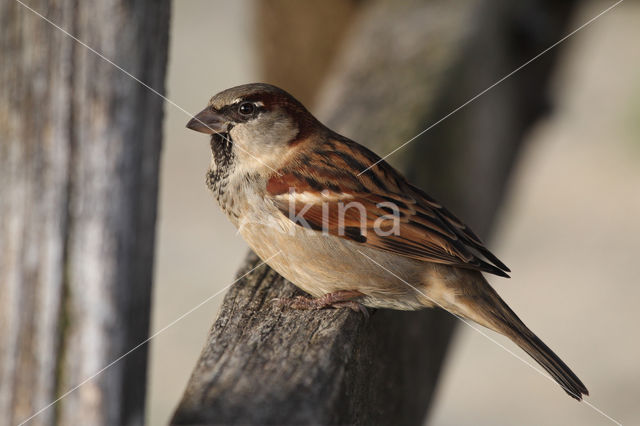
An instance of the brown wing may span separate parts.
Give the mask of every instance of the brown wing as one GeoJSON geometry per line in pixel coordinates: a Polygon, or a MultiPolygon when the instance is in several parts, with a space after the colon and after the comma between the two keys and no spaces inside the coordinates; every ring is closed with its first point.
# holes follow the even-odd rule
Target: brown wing
{"type": "Polygon", "coordinates": [[[300,157],[295,170],[286,168],[269,180],[267,187],[268,195],[279,209],[298,225],[351,240],[364,245],[415,259],[473,269],[508,277],[509,269],[487,249],[473,232],[451,213],[421,190],[411,185],[394,169],[384,161],[359,176],[353,170],[361,171],[380,159],[375,154],[354,142],[340,138],[326,142],[314,150],[313,154],[300,157]]]}

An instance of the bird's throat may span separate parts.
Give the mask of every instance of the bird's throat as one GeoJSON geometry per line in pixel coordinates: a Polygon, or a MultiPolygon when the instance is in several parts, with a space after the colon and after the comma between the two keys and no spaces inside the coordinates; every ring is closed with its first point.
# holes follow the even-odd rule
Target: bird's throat
{"type": "Polygon", "coordinates": [[[213,159],[217,169],[226,169],[232,164],[234,155],[233,152],[233,141],[229,133],[222,133],[220,134],[215,134],[211,135],[210,145],[213,157],[213,159]]]}

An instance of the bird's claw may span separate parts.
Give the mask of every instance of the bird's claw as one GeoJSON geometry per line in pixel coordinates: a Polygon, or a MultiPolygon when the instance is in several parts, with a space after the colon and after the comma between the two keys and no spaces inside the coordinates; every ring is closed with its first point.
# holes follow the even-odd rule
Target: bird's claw
{"type": "Polygon", "coordinates": [[[335,297],[332,293],[318,298],[311,298],[303,296],[296,296],[288,298],[274,298],[270,302],[279,307],[287,307],[299,310],[315,310],[331,308],[348,308],[356,312],[361,312],[367,320],[369,317],[369,313],[365,306],[360,303],[353,300],[335,300],[335,297]]]}

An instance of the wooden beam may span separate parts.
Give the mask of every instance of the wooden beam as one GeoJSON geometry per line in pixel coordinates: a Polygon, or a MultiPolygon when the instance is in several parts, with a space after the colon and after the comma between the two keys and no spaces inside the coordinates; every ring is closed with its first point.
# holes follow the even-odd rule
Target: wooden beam
{"type": "MultiPolygon", "coordinates": [[[[0,0],[0,192],[0,412],[5,423],[18,425],[148,337],[159,159],[161,145],[163,100],[14,0],[0,0]]],[[[30,0],[26,4],[159,91],[163,91],[167,50],[170,5],[168,0],[88,2],[73,0],[30,0]]],[[[31,425],[143,424],[146,381],[147,347],[142,347],[31,420],[31,425]]]]}

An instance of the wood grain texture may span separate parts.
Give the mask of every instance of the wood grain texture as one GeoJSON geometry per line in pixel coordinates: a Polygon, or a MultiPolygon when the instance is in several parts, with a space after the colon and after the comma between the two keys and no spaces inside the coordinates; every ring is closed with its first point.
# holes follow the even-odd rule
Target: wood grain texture
{"type": "MultiPolygon", "coordinates": [[[[379,424],[414,425],[424,423],[455,323],[451,315],[439,310],[412,312],[376,311],[368,322],[360,315],[343,309],[315,312],[281,311],[267,304],[269,300],[300,292],[263,265],[230,289],[171,424],[379,424]]],[[[333,63],[311,111],[331,128],[384,155],[424,129],[524,62],[523,56],[533,56],[561,37],[572,3],[483,1],[379,1],[360,3],[346,39],[333,63]]],[[[547,106],[546,83],[553,68],[553,53],[526,72],[525,79],[498,89],[435,128],[389,159],[409,176],[410,180],[444,203],[482,237],[488,236],[524,135],[547,106]]],[[[243,271],[257,265],[257,258],[250,256],[243,271]]],[[[509,254],[495,253],[507,261],[509,254]]]]}
{"type": "MultiPolygon", "coordinates": [[[[402,423],[416,423],[423,417],[423,405],[415,406],[413,397],[399,403],[389,404],[389,400],[409,389],[420,390],[421,373],[408,370],[407,365],[416,366],[429,357],[429,348],[441,346],[449,337],[435,329],[430,330],[421,324],[436,311],[406,312],[374,311],[367,322],[362,315],[348,310],[327,310],[316,312],[283,310],[270,302],[274,299],[303,293],[266,266],[260,266],[233,286],[225,297],[221,311],[208,339],[218,344],[206,346],[194,371],[181,406],[171,423],[178,424],[342,424],[349,418],[360,424],[378,424],[382,413],[388,420],[397,419],[402,423]],[[397,333],[398,324],[413,324],[401,334],[397,333]],[[413,348],[415,340],[426,340],[425,344],[413,348]],[[368,404],[363,406],[361,398],[367,396],[368,404]],[[387,380],[391,376],[399,376],[401,380],[387,380]]],[[[260,263],[255,255],[249,254],[246,265],[238,274],[243,274],[260,263]]],[[[415,399],[427,398],[424,392],[415,399]]],[[[424,363],[423,370],[433,367],[424,363]]]]}
{"type": "MultiPolygon", "coordinates": [[[[3,56],[0,66],[0,411],[7,424],[19,423],[102,368],[148,336],[159,153],[161,145],[162,100],[13,0],[0,0],[0,43],[3,56]]],[[[163,91],[168,37],[169,2],[112,0],[97,2],[67,0],[33,1],[28,5],[158,90],[163,91]]],[[[140,349],[33,419],[29,424],[142,424],[146,383],[146,348],[140,349]]]]}

